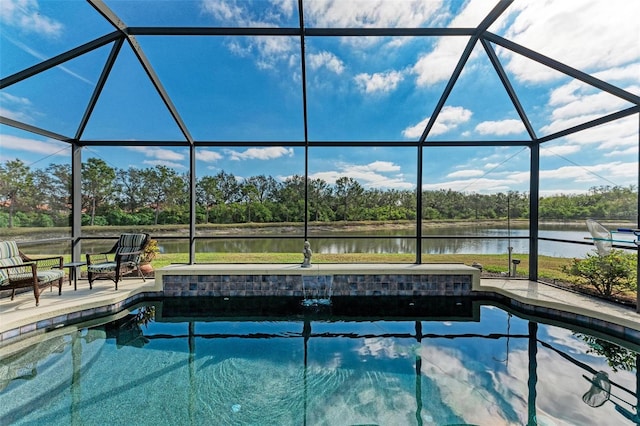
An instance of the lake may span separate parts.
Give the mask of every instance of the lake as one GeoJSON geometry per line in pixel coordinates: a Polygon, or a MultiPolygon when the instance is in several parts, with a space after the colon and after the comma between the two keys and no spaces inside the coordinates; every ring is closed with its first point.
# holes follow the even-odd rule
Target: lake
{"type": "MultiPolygon", "coordinates": [[[[529,250],[528,229],[500,226],[496,224],[468,225],[453,224],[425,229],[423,233],[423,254],[508,254],[508,247],[513,247],[513,254],[527,254],[529,250]]],[[[350,231],[323,231],[323,237],[319,237],[321,231],[311,231],[309,237],[314,253],[332,254],[349,253],[378,253],[382,254],[403,253],[415,253],[416,247],[413,229],[386,229],[384,230],[350,231]]],[[[283,232],[264,234],[243,238],[208,235],[203,231],[198,230],[198,237],[211,237],[216,239],[198,239],[196,245],[196,252],[242,253],[296,253],[302,250],[301,237],[297,236],[287,239],[286,234],[301,235],[301,228],[283,232]]],[[[594,246],[589,241],[590,236],[585,224],[540,224],[539,237],[544,238],[573,241],[570,243],[539,240],[539,255],[568,258],[583,257],[594,250],[594,246]]],[[[169,253],[185,253],[190,250],[186,239],[162,239],[160,235],[152,234],[152,237],[157,238],[162,252],[169,253]]],[[[68,242],[41,244],[29,244],[27,252],[31,254],[58,253],[69,253],[68,242]]],[[[82,243],[82,252],[95,252],[107,250],[114,244],[112,240],[87,240],[82,243]]],[[[634,234],[615,233],[615,239],[628,242],[616,244],[635,250],[634,234]]],[[[41,238],[50,238],[48,231],[44,230],[41,238]]],[[[174,237],[176,234],[167,233],[161,235],[174,237]]],[[[30,240],[36,239],[37,235],[29,235],[30,240]]],[[[252,230],[239,230],[249,234],[252,230]]]]}
{"type": "MultiPolygon", "coordinates": [[[[529,229],[500,227],[495,225],[466,225],[455,224],[425,229],[423,233],[423,254],[501,254],[508,253],[508,247],[513,247],[513,253],[525,254],[529,252],[529,229]]],[[[408,229],[394,229],[348,232],[332,232],[330,237],[314,237],[317,233],[311,232],[309,237],[314,253],[332,254],[349,253],[389,254],[400,253],[416,253],[415,231],[408,229]]],[[[540,226],[539,237],[544,238],[575,241],[577,243],[569,243],[539,240],[539,254],[556,257],[583,257],[595,248],[588,239],[590,235],[585,225],[546,224],[540,226]]],[[[196,245],[196,252],[237,252],[258,253],[279,252],[284,253],[299,252],[302,248],[300,238],[262,239],[223,239],[198,241],[196,245]]],[[[160,243],[165,252],[188,252],[187,242],[166,240],[160,243]]],[[[617,240],[629,241],[624,245],[635,251],[634,234],[615,234],[617,240]]]]}

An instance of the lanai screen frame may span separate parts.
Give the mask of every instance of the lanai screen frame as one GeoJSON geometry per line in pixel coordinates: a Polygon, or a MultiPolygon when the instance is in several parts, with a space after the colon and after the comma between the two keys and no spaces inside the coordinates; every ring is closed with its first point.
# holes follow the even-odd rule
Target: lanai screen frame
{"type": "MultiPolygon", "coordinates": [[[[478,26],[470,28],[305,28],[303,0],[298,0],[299,27],[289,28],[223,27],[144,27],[128,26],[100,0],[87,0],[89,4],[113,26],[115,31],[0,80],[0,90],[108,44],[114,43],[75,134],[71,136],[60,134],[0,115],[0,123],[70,144],[72,148],[71,160],[72,178],[71,198],[72,202],[72,254],[74,261],[81,258],[81,182],[82,148],[93,146],[156,146],[189,148],[189,190],[190,204],[189,227],[189,264],[195,264],[195,239],[207,237],[196,237],[196,147],[269,147],[280,146],[303,147],[305,154],[304,164],[305,178],[308,182],[309,147],[411,147],[416,149],[416,256],[415,263],[422,264],[422,203],[423,147],[477,147],[520,146],[530,148],[529,280],[538,281],[538,246],[540,146],[546,142],[636,114],[638,115],[638,142],[640,146],[640,97],[488,31],[490,27],[514,0],[500,0],[478,26]],[[448,81],[420,138],[415,141],[313,141],[308,139],[305,39],[316,37],[362,37],[366,36],[423,37],[469,37],[466,47],[448,81]],[[300,60],[304,129],[304,140],[283,142],[279,141],[211,141],[194,139],[135,36],[275,36],[300,37],[300,60]],[[492,43],[629,102],[634,106],[543,137],[537,136],[493,47],[492,43]],[[160,141],[90,140],[81,138],[120,51],[125,41],[129,44],[154,87],[184,137],[184,141],[160,141]],[[481,44],[531,139],[525,140],[466,141],[450,140],[433,142],[426,140],[476,44],[481,44]]],[[[304,240],[308,238],[308,187],[305,188],[304,240]]],[[[638,187],[640,187],[640,153],[638,159],[638,187]]],[[[640,217],[637,224],[640,229],[640,217]]]]}

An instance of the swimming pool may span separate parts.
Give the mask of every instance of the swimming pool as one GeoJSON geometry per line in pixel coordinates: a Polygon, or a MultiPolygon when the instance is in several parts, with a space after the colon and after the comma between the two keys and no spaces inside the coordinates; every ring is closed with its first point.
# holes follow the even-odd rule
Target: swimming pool
{"type": "Polygon", "coordinates": [[[497,303],[461,298],[396,299],[378,302],[337,299],[332,307],[301,307],[294,299],[256,300],[184,298],[146,302],[121,313],[114,322],[54,330],[28,349],[4,357],[0,362],[0,424],[57,424],[284,425],[434,425],[457,424],[498,425],[546,424],[615,425],[634,424],[636,409],[638,350],[635,344],[577,332],[568,327],[522,318],[497,303]]]}

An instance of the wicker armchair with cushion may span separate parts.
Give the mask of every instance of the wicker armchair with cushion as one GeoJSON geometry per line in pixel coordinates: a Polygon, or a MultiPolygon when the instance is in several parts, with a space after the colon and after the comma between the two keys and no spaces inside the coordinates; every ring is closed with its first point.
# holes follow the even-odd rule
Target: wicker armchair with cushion
{"type": "Polygon", "coordinates": [[[16,241],[0,241],[0,290],[12,290],[11,297],[11,301],[14,298],[16,289],[23,288],[32,287],[36,301],[36,306],[39,306],[39,298],[42,291],[42,286],[49,284],[51,288],[56,281],[58,282],[59,295],[60,295],[64,276],[63,263],[63,257],[59,256],[42,258],[31,258],[19,251],[16,241]]]}
{"type": "Polygon", "coordinates": [[[146,281],[144,275],[140,270],[140,262],[143,251],[149,240],[149,234],[143,233],[136,234],[130,233],[121,234],[118,241],[109,251],[96,254],[86,254],[87,271],[90,288],[92,288],[93,281],[97,279],[109,279],[114,281],[116,291],[118,288],[118,283],[122,278],[123,275],[136,271],[141,278],[146,281]]]}

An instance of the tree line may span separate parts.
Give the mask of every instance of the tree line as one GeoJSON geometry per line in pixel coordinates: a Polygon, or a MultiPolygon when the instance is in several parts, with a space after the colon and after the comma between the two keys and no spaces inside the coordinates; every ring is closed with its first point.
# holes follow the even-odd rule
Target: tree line
{"type": "MultiPolygon", "coordinates": [[[[263,175],[240,179],[228,172],[220,171],[216,175],[199,177],[196,184],[196,221],[200,224],[295,222],[305,221],[305,187],[307,183],[308,220],[317,222],[415,220],[417,209],[416,192],[411,190],[364,188],[357,180],[344,176],[331,183],[320,179],[305,180],[304,176],[294,175],[283,181],[263,175]]],[[[125,169],[113,168],[99,158],[90,158],[81,165],[82,225],[137,225],[184,224],[189,222],[189,177],[163,165],[141,169],[132,167],[125,169]]],[[[51,164],[43,169],[33,169],[17,158],[0,164],[0,227],[36,227],[69,226],[71,206],[71,167],[67,164],[51,164]]],[[[458,220],[525,219],[529,217],[529,193],[513,191],[490,194],[466,193],[443,189],[422,192],[422,217],[426,220],[458,220]]],[[[540,198],[539,218],[555,220],[581,220],[589,217],[636,221],[637,215],[637,187],[601,186],[591,188],[586,194],[563,194],[540,198]]]]}

